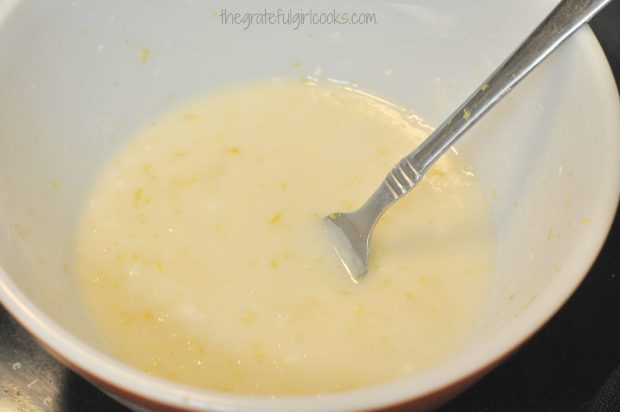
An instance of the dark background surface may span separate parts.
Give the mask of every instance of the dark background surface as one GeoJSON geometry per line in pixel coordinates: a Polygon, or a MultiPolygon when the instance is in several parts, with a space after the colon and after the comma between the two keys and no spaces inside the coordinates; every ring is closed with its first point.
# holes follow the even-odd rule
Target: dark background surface
{"type": "MultiPolygon", "coordinates": [[[[441,409],[441,412],[468,411],[568,411],[588,409],[605,383],[618,396],[620,392],[620,382],[609,383],[609,378],[620,364],[620,219],[618,214],[603,250],[583,283],[571,299],[539,333],[509,359],[462,395],[441,409]]],[[[0,305],[0,411],[71,411],[116,412],[127,411],[80,377],[62,366],[40,348],[0,305]]],[[[591,24],[605,51],[616,79],[620,84],[620,0],[608,6],[591,24]]],[[[602,411],[620,411],[620,403],[616,409],[593,408],[602,411]]]]}

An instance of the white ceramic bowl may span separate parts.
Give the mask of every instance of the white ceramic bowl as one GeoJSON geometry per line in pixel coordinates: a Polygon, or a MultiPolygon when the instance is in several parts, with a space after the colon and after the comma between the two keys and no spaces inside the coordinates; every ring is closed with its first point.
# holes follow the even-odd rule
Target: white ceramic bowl
{"type": "Polygon", "coordinates": [[[135,407],[256,411],[366,410],[408,403],[406,407],[431,408],[457,394],[521,344],[552,316],[580,283],[600,249],[617,206],[620,184],[620,107],[611,74],[592,32],[586,27],[538,69],[462,140],[459,148],[474,166],[492,203],[498,227],[497,278],[485,316],[471,341],[461,352],[432,370],[398,382],[335,395],[276,399],[236,396],[183,386],[146,375],[109,357],[100,347],[78,301],[71,276],[65,268],[70,259],[73,228],[92,179],[103,164],[133,130],[176,102],[225,84],[253,78],[312,75],[353,82],[415,111],[432,124],[436,124],[464,99],[553,6],[553,2],[529,0],[463,2],[455,0],[379,1],[342,0],[336,6],[337,11],[375,12],[376,25],[307,25],[296,30],[286,26],[223,26],[217,13],[276,10],[332,11],[334,4],[326,1],[228,1],[224,2],[147,0],[67,1],[56,2],[0,0],[0,279],[0,301],[50,352],[105,390],[135,407]]]}

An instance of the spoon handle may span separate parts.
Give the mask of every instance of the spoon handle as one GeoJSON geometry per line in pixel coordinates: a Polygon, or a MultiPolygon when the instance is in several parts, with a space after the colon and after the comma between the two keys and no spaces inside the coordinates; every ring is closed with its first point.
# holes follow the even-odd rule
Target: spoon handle
{"type": "Polygon", "coordinates": [[[421,178],[431,165],[489,110],[507,94],[521,80],[565,40],[582,25],[587,22],[612,0],[563,0],[525,40],[486,80],[465,102],[424,141],[411,153],[405,157],[393,168],[384,181],[384,187],[391,196],[382,196],[384,201],[391,197],[391,203],[409,192],[421,178]]]}
{"type": "Polygon", "coordinates": [[[349,213],[334,213],[325,218],[328,228],[334,240],[334,247],[348,272],[355,281],[367,273],[369,252],[371,237],[375,224],[388,207],[411,190],[417,184],[429,167],[490,109],[508,93],[521,80],[576,30],[612,0],[562,0],[545,19],[525,40],[462,105],[411,153],[399,161],[392,169],[379,187],[357,211],[349,213]]]}

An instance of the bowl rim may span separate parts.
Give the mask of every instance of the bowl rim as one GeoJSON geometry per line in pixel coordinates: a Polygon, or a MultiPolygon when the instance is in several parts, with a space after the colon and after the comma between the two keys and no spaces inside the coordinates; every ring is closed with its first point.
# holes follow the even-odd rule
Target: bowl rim
{"type": "MultiPolygon", "coordinates": [[[[141,372],[89,346],[65,330],[40,310],[17,286],[0,265],[0,302],[15,319],[47,350],[71,368],[95,383],[100,383],[106,389],[126,395],[137,401],[179,410],[254,411],[266,412],[289,411],[343,411],[387,408],[425,397],[459,384],[493,366],[521,345],[540,329],[565,303],[588,273],[605,241],[614,219],[620,196],[620,138],[610,142],[616,158],[609,166],[608,183],[597,195],[594,210],[597,218],[579,241],[579,254],[573,254],[561,269],[562,275],[554,278],[536,300],[530,304],[510,326],[502,330],[482,345],[459,354],[431,369],[408,378],[375,386],[329,395],[279,397],[248,396],[224,393],[179,384],[141,372]]],[[[590,80],[600,96],[599,107],[604,118],[609,119],[606,132],[620,137],[620,100],[616,88],[608,87],[615,84],[611,70],[600,45],[590,27],[584,27],[572,39],[590,65],[593,75],[590,80]]],[[[0,4],[0,26],[7,17],[20,0],[8,0],[0,4]]]]}

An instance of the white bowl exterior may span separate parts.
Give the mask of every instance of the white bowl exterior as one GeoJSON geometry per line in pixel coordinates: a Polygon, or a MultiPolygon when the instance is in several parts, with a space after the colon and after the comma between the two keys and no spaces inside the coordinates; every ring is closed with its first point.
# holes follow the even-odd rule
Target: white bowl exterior
{"type": "MultiPolygon", "coordinates": [[[[98,170],[132,131],[175,103],[226,84],[254,78],[310,76],[352,82],[411,109],[434,126],[464,99],[553,6],[525,0],[508,2],[480,1],[474,8],[470,2],[421,0],[416,2],[340,1],[337,10],[374,12],[378,23],[364,26],[305,26],[297,30],[281,26],[242,27],[222,24],[217,16],[224,4],[143,0],[94,2],[79,0],[63,3],[0,1],[0,266],[0,301],[54,352],[81,369],[143,395],[175,405],[199,408],[254,410],[345,410],[379,407],[427,393],[465,377],[504,355],[543,324],[572,293],[596,256],[613,217],[620,190],[620,106],[610,73],[590,30],[585,28],[546,62],[464,138],[458,148],[473,165],[492,203],[498,226],[498,275],[487,312],[471,342],[456,356],[431,371],[402,381],[340,395],[272,400],[230,396],[176,385],[142,374],[111,359],[97,349],[96,340],[74,291],[70,265],[72,234],[81,205],[98,170]]],[[[270,9],[333,10],[333,3],[325,1],[254,2],[237,0],[224,3],[229,12],[270,9]]]]}

